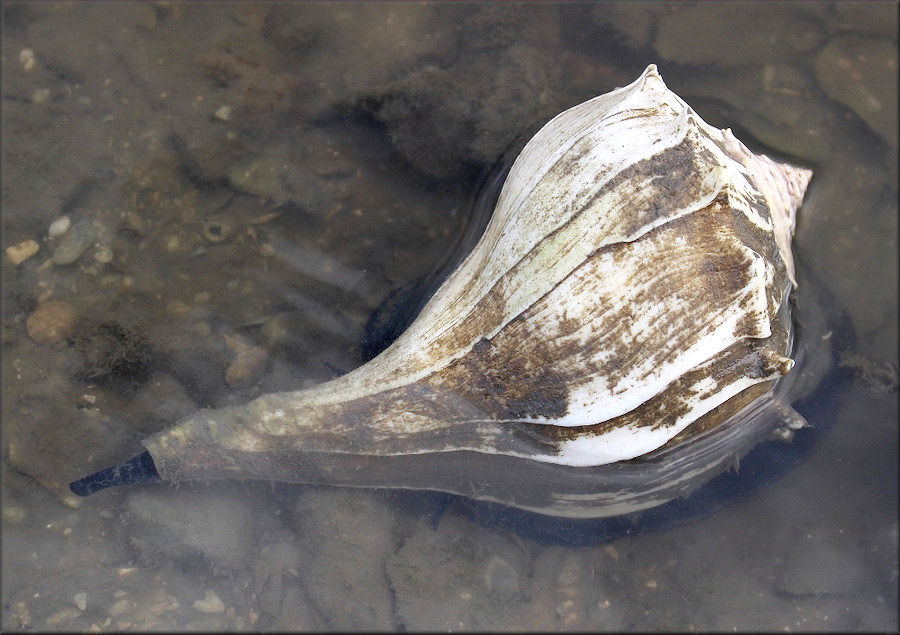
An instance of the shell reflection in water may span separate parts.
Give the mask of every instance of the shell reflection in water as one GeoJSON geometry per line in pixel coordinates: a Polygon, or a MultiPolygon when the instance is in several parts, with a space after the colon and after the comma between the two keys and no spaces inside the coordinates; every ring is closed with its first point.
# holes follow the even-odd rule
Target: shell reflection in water
{"type": "Polygon", "coordinates": [[[72,484],[74,492],[85,495],[105,486],[158,478],[167,481],[222,478],[265,479],[305,483],[440,490],[556,516],[601,517],[649,508],[685,494],[731,465],[756,442],[775,431],[801,428],[804,422],[772,389],[794,366],[789,295],[796,284],[791,248],[796,215],[812,172],[751,153],[730,131],[709,126],[665,84],[652,64],[635,82],[560,113],[534,136],[514,163],[485,232],[473,250],[441,286],[406,331],[380,355],[351,373],[309,390],[265,395],[240,407],[199,411],[173,428],[144,440],[146,454],[72,484]]]}

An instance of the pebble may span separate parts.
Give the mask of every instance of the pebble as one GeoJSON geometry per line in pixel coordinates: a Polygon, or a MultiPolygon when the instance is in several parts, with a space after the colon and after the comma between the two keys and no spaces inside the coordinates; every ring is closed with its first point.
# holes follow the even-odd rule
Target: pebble
{"type": "Polygon", "coordinates": [[[54,239],[60,237],[68,231],[71,225],[71,218],[67,215],[63,215],[54,220],[50,225],[48,229],[48,234],[49,238],[54,239]]]}
{"type": "Polygon", "coordinates": [[[175,252],[181,248],[180,240],[178,236],[174,235],[170,235],[165,237],[164,241],[164,245],[166,250],[171,253],[175,252]]]}
{"type": "Polygon", "coordinates": [[[124,216],[124,228],[140,236],[144,236],[148,232],[150,224],[146,219],[136,212],[127,212],[124,216]]]}
{"type": "Polygon", "coordinates": [[[175,421],[181,420],[197,410],[198,406],[194,403],[180,383],[170,375],[158,373],[152,376],[139,390],[131,402],[130,412],[134,414],[136,425],[142,432],[155,432],[175,421]]]}
{"type": "Polygon", "coordinates": [[[26,512],[22,507],[8,506],[4,506],[2,510],[2,521],[4,524],[15,525],[21,524],[24,520],[26,516],[26,512]]]}
{"type": "Polygon", "coordinates": [[[226,383],[232,388],[248,386],[260,378],[264,373],[268,359],[268,355],[265,348],[259,346],[241,350],[226,371],[226,383]]]}
{"type": "Polygon", "coordinates": [[[898,99],[896,89],[896,77],[898,65],[898,48],[895,41],[876,39],[861,39],[856,36],[846,36],[832,41],[818,54],[815,64],[816,76],[824,92],[834,100],[850,108],[893,147],[897,148],[898,126],[897,121],[898,99]]]}
{"type": "Polygon", "coordinates": [[[812,82],[805,72],[799,67],[788,64],[767,64],[763,69],[762,77],[765,93],[777,93],[787,95],[802,95],[810,86],[812,82]]]}
{"type": "Polygon", "coordinates": [[[270,350],[278,350],[284,352],[292,358],[299,359],[317,355],[326,347],[337,341],[338,336],[334,332],[326,330],[313,312],[301,311],[280,312],[271,317],[262,325],[260,333],[263,344],[270,350]]]}
{"type": "Polygon", "coordinates": [[[90,221],[86,219],[82,219],[73,225],[69,231],[64,235],[52,255],[52,262],[56,265],[68,265],[76,262],[91,245],[97,237],[97,233],[90,221]]]}
{"type": "Polygon", "coordinates": [[[103,264],[111,262],[114,256],[114,253],[109,247],[105,246],[97,250],[94,255],[94,259],[98,262],[103,264]]]}
{"type": "Polygon", "coordinates": [[[227,105],[222,105],[215,111],[214,115],[218,120],[226,121],[230,119],[231,114],[232,110],[231,106],[227,105]]]}
{"type": "Polygon", "coordinates": [[[223,602],[213,590],[207,590],[206,595],[204,599],[195,601],[193,604],[193,608],[198,611],[207,614],[221,613],[225,611],[225,606],[223,602]]]}
{"type": "Polygon", "coordinates": [[[11,246],[6,249],[7,256],[14,265],[18,265],[35,255],[39,250],[39,246],[37,242],[33,240],[27,240],[11,246]]]}
{"type": "Polygon", "coordinates": [[[86,610],[87,606],[87,594],[84,592],[78,592],[73,597],[73,601],[75,605],[78,609],[82,611],[86,610]]]}
{"type": "Polygon", "coordinates": [[[125,613],[131,609],[131,602],[126,598],[122,598],[112,604],[107,610],[108,615],[112,616],[116,616],[121,615],[125,613]]]}
{"type": "Polygon", "coordinates": [[[285,202],[289,196],[284,184],[286,166],[282,163],[272,159],[258,158],[246,163],[234,166],[226,173],[232,186],[236,189],[268,200],[277,206],[285,202]]]}
{"type": "Polygon", "coordinates": [[[31,99],[32,103],[39,104],[45,103],[50,100],[51,93],[48,88],[40,88],[35,90],[32,94],[31,99]]]}
{"type": "Polygon", "coordinates": [[[80,616],[80,615],[76,609],[67,607],[59,610],[47,617],[44,621],[44,627],[48,630],[57,630],[64,625],[69,624],[80,616]]]}
{"type": "Polygon", "coordinates": [[[34,341],[41,344],[53,344],[67,338],[73,333],[76,316],[75,308],[67,302],[55,300],[42,303],[29,316],[26,321],[26,331],[29,337],[34,341]]]}
{"type": "Polygon", "coordinates": [[[19,61],[25,71],[30,71],[34,68],[36,63],[36,59],[33,50],[29,48],[25,48],[20,51],[19,56],[19,61]]]}

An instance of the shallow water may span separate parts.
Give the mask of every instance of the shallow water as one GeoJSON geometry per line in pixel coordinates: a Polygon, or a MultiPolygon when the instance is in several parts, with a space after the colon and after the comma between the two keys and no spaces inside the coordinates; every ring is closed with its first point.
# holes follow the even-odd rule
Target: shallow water
{"type": "MultiPolygon", "coordinates": [[[[35,241],[37,253],[17,263],[9,251],[3,262],[3,629],[7,630],[256,629],[686,629],[897,630],[897,5],[893,3],[701,4],[500,5],[26,4],[4,3],[2,248],[35,241]],[[108,490],[83,500],[68,494],[68,481],[140,451],[139,440],[198,409],[245,402],[256,395],[317,384],[361,364],[364,321],[389,291],[439,268],[458,252],[477,198],[497,163],[515,153],[538,127],[566,107],[631,81],[653,61],[669,85],[713,125],[730,126],[745,143],[816,170],[794,241],[799,263],[824,287],[822,312],[835,329],[832,381],[802,402],[814,427],[786,448],[803,459],[774,483],[721,501],[715,514],[642,533],[533,521],[438,495],[227,482],[108,490]],[[54,313],[27,320],[48,300],[62,301],[54,313]]],[[[754,479],[751,462],[737,477],[754,479]]]]}

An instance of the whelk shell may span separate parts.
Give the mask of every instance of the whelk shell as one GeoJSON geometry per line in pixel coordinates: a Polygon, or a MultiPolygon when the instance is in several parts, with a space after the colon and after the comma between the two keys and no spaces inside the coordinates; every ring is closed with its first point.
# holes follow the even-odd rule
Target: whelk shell
{"type": "Polygon", "coordinates": [[[147,453],[71,484],[81,496],[110,485],[149,480],[252,478],[308,483],[443,490],[552,515],[595,518],[648,508],[684,494],[735,461],[734,439],[781,426],[802,427],[803,419],[773,395],[773,385],[793,367],[789,294],[795,285],[791,244],[796,214],[812,172],[753,154],[728,131],[710,126],[665,85],[653,64],[635,82],[567,110],[546,124],[525,147],[513,166],[482,239],[433,296],[410,327],[379,356],[347,375],[308,390],[266,395],[239,407],[199,411],[171,429],[144,440],[147,453]]]}

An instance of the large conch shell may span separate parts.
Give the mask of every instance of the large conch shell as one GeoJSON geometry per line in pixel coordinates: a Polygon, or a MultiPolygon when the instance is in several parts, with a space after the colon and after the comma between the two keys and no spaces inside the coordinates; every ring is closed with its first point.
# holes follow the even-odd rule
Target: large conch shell
{"type": "Polygon", "coordinates": [[[442,490],[561,516],[601,516],[643,509],[686,493],[704,477],[732,465],[737,454],[731,446],[744,427],[802,427],[802,418],[772,396],[773,383],[792,369],[789,293],[795,283],[791,247],[795,218],[812,172],[751,153],[731,132],[710,126],[665,85],[653,64],[634,83],[571,108],[551,120],[527,144],[511,169],[485,233],[474,249],[441,286],[405,333],[376,358],[342,377],[305,391],[269,394],[239,407],[199,411],[173,428],[144,440],[147,453],[71,485],[81,495],[122,482],[227,478],[442,490]]]}

